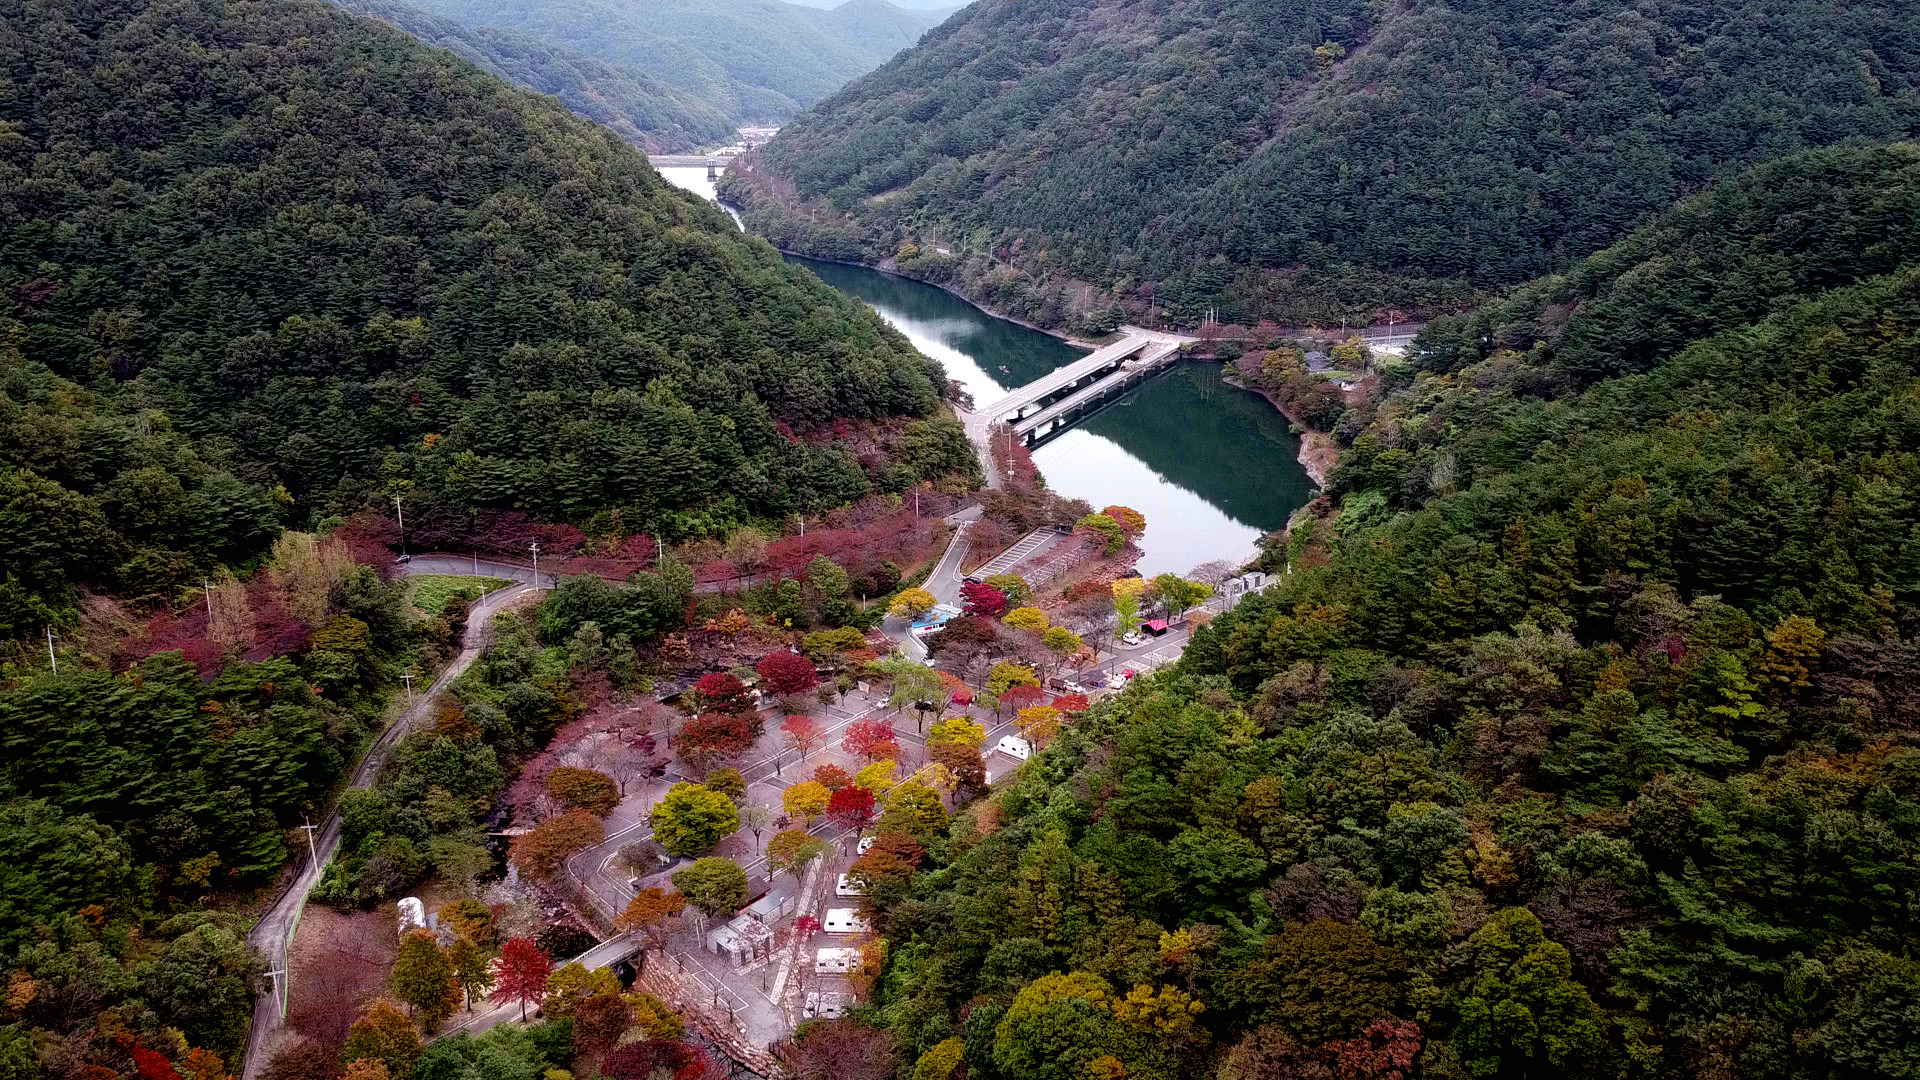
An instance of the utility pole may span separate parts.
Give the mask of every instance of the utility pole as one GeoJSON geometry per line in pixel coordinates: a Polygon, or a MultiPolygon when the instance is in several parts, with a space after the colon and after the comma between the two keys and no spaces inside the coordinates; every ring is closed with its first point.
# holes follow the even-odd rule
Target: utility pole
{"type": "Polygon", "coordinates": [[[208,579],[203,577],[203,591],[205,595],[206,601],[209,624],[209,632],[211,632],[213,624],[214,616],[211,597],[210,583],[208,579]]]}
{"type": "Polygon", "coordinates": [[[411,685],[414,675],[410,672],[403,672],[400,677],[406,688],[408,695],[409,707],[413,704],[414,699],[411,689],[411,685]]]}
{"type": "Polygon", "coordinates": [[[276,994],[280,997],[282,1017],[284,1017],[287,1007],[287,989],[285,978],[289,972],[283,967],[265,973],[266,976],[272,979],[276,994]]]}
{"type": "Polygon", "coordinates": [[[399,529],[403,556],[407,554],[401,496],[396,494],[394,500],[396,511],[396,516],[399,529]]]}
{"type": "Polygon", "coordinates": [[[539,587],[538,552],[539,546],[537,541],[530,543],[530,549],[532,553],[533,567],[533,585],[537,590],[539,587]]]}
{"type": "Polygon", "coordinates": [[[46,636],[50,662],[53,674],[57,676],[58,672],[57,658],[55,654],[53,639],[50,624],[46,628],[46,636]]]}
{"type": "Polygon", "coordinates": [[[315,846],[314,833],[317,827],[309,821],[300,827],[305,831],[309,845],[311,861],[317,870],[318,867],[317,850],[315,846]]]}

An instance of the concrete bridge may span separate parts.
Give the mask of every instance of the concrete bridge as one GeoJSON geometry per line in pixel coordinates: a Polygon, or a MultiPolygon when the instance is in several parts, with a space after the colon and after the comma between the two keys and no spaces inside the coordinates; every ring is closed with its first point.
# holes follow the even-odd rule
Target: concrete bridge
{"type": "Polygon", "coordinates": [[[708,180],[717,179],[720,171],[728,167],[735,158],[730,154],[714,154],[710,155],[649,155],[649,162],[657,168],[668,167],[693,167],[706,166],[708,180]]]}
{"type": "Polygon", "coordinates": [[[1075,362],[1055,370],[978,408],[975,414],[986,428],[1002,424],[1029,445],[1062,427],[1074,417],[1178,361],[1181,345],[1190,340],[1177,335],[1128,327],[1119,341],[1104,347],[1075,362]]]}

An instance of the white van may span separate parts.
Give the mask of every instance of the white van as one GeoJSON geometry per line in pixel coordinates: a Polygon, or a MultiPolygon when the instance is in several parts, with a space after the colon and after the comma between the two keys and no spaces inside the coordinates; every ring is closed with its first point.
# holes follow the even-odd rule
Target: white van
{"type": "Polygon", "coordinates": [[[857,968],[860,963],[860,950],[853,948],[822,948],[817,950],[814,968],[816,974],[844,974],[857,968]]]}
{"type": "Polygon", "coordinates": [[[846,934],[869,932],[870,928],[866,921],[859,916],[855,908],[832,908],[827,911],[823,924],[824,930],[829,933],[846,934]]]}

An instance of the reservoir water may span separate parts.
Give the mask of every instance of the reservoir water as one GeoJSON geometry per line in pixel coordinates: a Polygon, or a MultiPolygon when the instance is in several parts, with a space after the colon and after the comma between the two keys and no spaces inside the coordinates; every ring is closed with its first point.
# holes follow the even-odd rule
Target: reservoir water
{"type": "MultiPolygon", "coordinates": [[[[1284,417],[1261,398],[1222,383],[1220,364],[1192,361],[1141,384],[1106,408],[1033,449],[1034,460],[1052,490],[1099,507],[1119,503],[1141,511],[1149,526],[1141,541],[1141,573],[1181,572],[1212,559],[1244,560],[1254,554],[1257,537],[1284,525],[1289,515],[1310,498],[1313,486],[1297,462],[1298,442],[1284,417]]],[[[993,316],[937,287],[863,268],[790,257],[836,289],[868,303],[981,402],[1083,356],[1085,352],[1039,331],[993,316]]],[[[669,182],[711,199],[714,191],[702,167],[660,169],[669,182]]]]}

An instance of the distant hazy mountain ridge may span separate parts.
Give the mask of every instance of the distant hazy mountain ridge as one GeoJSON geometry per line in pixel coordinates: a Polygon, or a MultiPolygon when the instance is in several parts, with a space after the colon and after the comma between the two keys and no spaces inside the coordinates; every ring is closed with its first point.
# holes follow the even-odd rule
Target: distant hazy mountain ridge
{"type": "Polygon", "coordinates": [[[472,28],[489,28],[528,34],[645,77],[724,114],[731,122],[781,121],[827,96],[916,42],[923,33],[943,20],[951,9],[913,10],[881,0],[852,0],[829,10],[772,0],[652,0],[640,5],[598,0],[418,0],[421,9],[472,28]]]}
{"type": "Polygon", "coordinates": [[[679,152],[724,142],[732,136],[733,126],[725,112],[631,68],[615,65],[532,35],[487,27],[469,27],[392,0],[335,0],[349,11],[383,20],[525,88],[556,97],[572,111],[611,128],[651,152],[679,152]]]}

